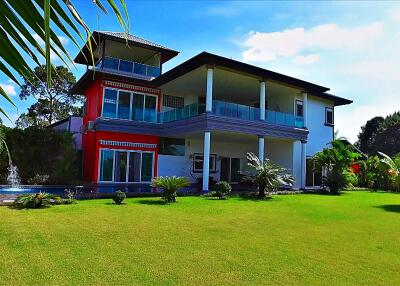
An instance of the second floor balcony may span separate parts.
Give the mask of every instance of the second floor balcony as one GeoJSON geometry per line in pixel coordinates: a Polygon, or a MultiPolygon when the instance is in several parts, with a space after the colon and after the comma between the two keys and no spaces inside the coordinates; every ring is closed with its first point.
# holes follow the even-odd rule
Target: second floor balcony
{"type": "Polygon", "coordinates": [[[96,65],[96,69],[98,69],[121,75],[130,77],[134,77],[147,80],[151,80],[161,75],[161,69],[158,67],[141,63],[109,57],[105,57],[99,61],[96,65]]]}

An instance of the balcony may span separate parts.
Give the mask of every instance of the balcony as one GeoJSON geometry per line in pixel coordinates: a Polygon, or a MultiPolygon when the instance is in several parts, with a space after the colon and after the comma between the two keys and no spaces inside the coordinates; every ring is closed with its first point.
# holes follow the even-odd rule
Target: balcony
{"type": "MultiPolygon", "coordinates": [[[[254,107],[221,101],[213,100],[212,111],[213,114],[226,117],[235,118],[251,121],[260,121],[260,109],[254,107]]],[[[159,114],[158,119],[158,123],[164,123],[176,121],[196,116],[205,112],[205,105],[203,104],[193,103],[195,104],[188,105],[181,108],[173,109],[159,114]]],[[[303,118],[292,114],[274,111],[270,110],[266,110],[265,119],[268,124],[280,125],[298,128],[303,128],[303,118]]]]}
{"type": "Polygon", "coordinates": [[[96,69],[104,70],[107,71],[130,77],[134,77],[149,80],[153,79],[161,75],[161,69],[158,67],[130,61],[114,58],[109,57],[105,57],[99,61],[96,65],[96,69]]]}

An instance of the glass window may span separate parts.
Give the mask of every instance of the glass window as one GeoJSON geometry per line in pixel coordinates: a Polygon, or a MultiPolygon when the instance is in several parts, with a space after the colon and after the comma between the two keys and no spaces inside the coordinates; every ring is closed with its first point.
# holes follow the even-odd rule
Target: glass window
{"type": "Polygon", "coordinates": [[[113,166],[114,152],[113,150],[101,150],[101,154],[100,181],[112,181],[113,166]]]}
{"type": "Polygon", "coordinates": [[[185,139],[171,138],[160,138],[160,147],[159,154],[167,155],[180,156],[184,156],[185,154],[185,139]]]}
{"type": "Polygon", "coordinates": [[[131,94],[128,92],[123,91],[119,91],[118,108],[118,118],[125,119],[129,119],[130,113],[130,102],[131,94]]]}
{"type": "Polygon", "coordinates": [[[334,125],[334,118],[333,109],[331,108],[326,107],[325,112],[325,124],[330,125],[334,125]]]}
{"type": "Polygon", "coordinates": [[[137,152],[130,152],[129,155],[129,164],[128,181],[131,182],[140,182],[140,175],[141,169],[140,171],[141,161],[141,153],[137,152]]]}
{"type": "Polygon", "coordinates": [[[104,93],[103,108],[103,116],[106,117],[110,118],[114,118],[116,117],[117,101],[117,90],[111,89],[106,88],[104,93]]]}
{"type": "MultiPolygon", "coordinates": [[[[203,155],[201,154],[194,154],[193,157],[193,171],[198,172],[203,171],[203,155]]],[[[214,154],[215,155],[210,155],[209,166],[209,171],[211,172],[215,172],[216,170],[216,155],[214,154]]]]}
{"type": "Polygon", "coordinates": [[[142,75],[146,75],[146,66],[142,64],[138,63],[135,63],[134,66],[134,73],[142,75]]]}
{"type": "Polygon", "coordinates": [[[133,96],[132,105],[132,120],[136,120],[143,121],[143,110],[144,100],[144,96],[140,94],[133,93],[132,96],[133,96]]]}
{"type": "Polygon", "coordinates": [[[143,182],[147,182],[151,181],[152,177],[153,159],[153,153],[142,153],[142,157],[141,176],[141,181],[143,182]]]}
{"type": "Polygon", "coordinates": [[[156,122],[156,97],[150,96],[146,96],[145,100],[144,121],[151,122],[156,122]]]}
{"type": "Polygon", "coordinates": [[[125,72],[132,73],[133,69],[133,62],[121,60],[120,62],[119,69],[121,71],[125,72]]]}
{"type": "Polygon", "coordinates": [[[119,60],[118,59],[108,58],[104,58],[103,63],[103,68],[110,69],[118,70],[119,62],[119,60]]]}
{"type": "Polygon", "coordinates": [[[125,151],[115,151],[115,162],[114,177],[114,181],[119,182],[126,182],[127,162],[127,152],[125,151]]]}
{"type": "Polygon", "coordinates": [[[297,100],[296,101],[296,116],[303,117],[303,101],[297,100]]]}

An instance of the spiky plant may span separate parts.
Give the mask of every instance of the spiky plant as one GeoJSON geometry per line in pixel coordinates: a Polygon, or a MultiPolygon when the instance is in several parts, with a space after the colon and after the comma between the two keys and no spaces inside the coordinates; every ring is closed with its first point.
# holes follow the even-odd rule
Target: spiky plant
{"type": "Polygon", "coordinates": [[[174,202],[176,201],[177,191],[182,188],[189,186],[190,184],[189,180],[185,177],[181,177],[171,176],[173,177],[165,176],[166,177],[159,176],[161,177],[157,177],[152,180],[152,186],[158,188],[162,189],[163,193],[162,194],[164,201],[169,202],[174,202]]]}
{"type": "Polygon", "coordinates": [[[395,191],[400,191],[400,162],[399,158],[392,159],[391,157],[384,153],[380,152],[378,152],[381,157],[382,155],[381,163],[385,165],[388,169],[389,176],[392,178],[392,184],[395,191]]]}
{"type": "Polygon", "coordinates": [[[51,194],[39,192],[40,193],[30,194],[24,194],[17,197],[14,202],[14,206],[17,208],[40,208],[48,206],[54,204],[58,204],[61,202],[61,198],[59,196],[51,194]]]}
{"type": "Polygon", "coordinates": [[[250,152],[247,155],[249,171],[248,170],[247,178],[258,186],[258,194],[259,198],[265,198],[267,194],[270,196],[271,192],[278,189],[281,185],[292,185],[295,180],[293,176],[288,173],[288,169],[284,168],[279,165],[272,162],[267,158],[262,162],[257,156],[250,152]]]}

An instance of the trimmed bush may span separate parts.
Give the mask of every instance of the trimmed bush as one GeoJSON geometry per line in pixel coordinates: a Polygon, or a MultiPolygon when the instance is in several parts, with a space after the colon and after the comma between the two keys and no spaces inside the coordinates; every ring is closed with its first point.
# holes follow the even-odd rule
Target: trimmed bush
{"type": "Polygon", "coordinates": [[[125,200],[126,196],[127,195],[123,192],[119,190],[117,191],[116,191],[113,197],[113,200],[116,205],[121,205],[124,200],[125,200]]]}
{"type": "Polygon", "coordinates": [[[231,186],[228,182],[224,181],[219,181],[221,182],[216,183],[214,187],[213,188],[213,196],[217,197],[222,200],[226,198],[226,194],[227,196],[231,191],[232,190],[231,186]]]}

